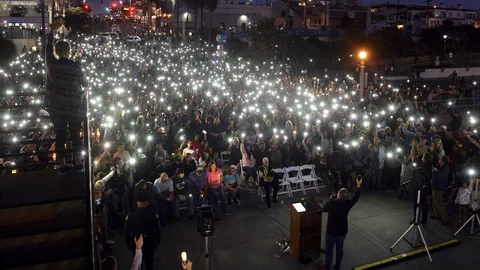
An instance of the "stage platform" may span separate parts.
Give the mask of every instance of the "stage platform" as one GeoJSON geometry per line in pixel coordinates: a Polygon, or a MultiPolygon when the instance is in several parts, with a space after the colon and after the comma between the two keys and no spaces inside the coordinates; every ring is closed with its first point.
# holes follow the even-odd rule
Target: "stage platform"
{"type": "MultiPolygon", "coordinates": [[[[230,215],[215,223],[215,230],[212,246],[212,270],[269,270],[318,269],[317,265],[302,265],[286,254],[278,260],[274,256],[279,249],[275,241],[288,235],[289,218],[288,205],[293,200],[281,195],[284,204],[273,205],[269,210],[252,192],[244,195],[241,207],[234,205],[229,206],[230,215]]],[[[378,193],[373,195],[363,191],[358,204],[351,210],[349,218],[349,232],[346,239],[342,269],[348,269],[412,250],[405,241],[400,242],[392,253],[389,248],[409,226],[409,222],[413,217],[412,202],[398,199],[391,193],[378,193]]],[[[204,269],[204,239],[196,232],[196,222],[185,218],[162,229],[162,241],[155,253],[155,269],[180,269],[180,252],[186,251],[193,263],[195,270],[204,269]]],[[[430,263],[425,255],[397,264],[389,266],[383,269],[423,269],[447,270],[480,269],[480,257],[477,253],[480,249],[480,239],[479,235],[471,237],[465,231],[457,235],[462,244],[432,254],[434,265],[430,263]]],[[[453,239],[453,234],[459,226],[454,222],[448,227],[441,225],[439,221],[430,219],[425,231],[427,244],[432,245],[453,239]]],[[[133,259],[131,252],[127,249],[124,240],[123,235],[120,231],[115,237],[114,254],[119,263],[119,269],[128,270],[133,259]]],[[[323,192],[318,195],[312,192],[308,196],[315,196],[317,200],[328,200],[327,194],[323,192]]],[[[323,229],[326,230],[326,214],[323,229]]],[[[321,246],[326,247],[324,241],[321,246]]]]}

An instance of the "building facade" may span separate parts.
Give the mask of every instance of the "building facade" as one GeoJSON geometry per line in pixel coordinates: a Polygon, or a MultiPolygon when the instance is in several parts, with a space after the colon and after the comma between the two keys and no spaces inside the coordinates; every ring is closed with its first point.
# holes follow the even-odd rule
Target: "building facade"
{"type": "MultiPolygon", "coordinates": [[[[212,29],[223,29],[227,32],[239,33],[248,31],[249,26],[257,24],[258,22],[272,17],[272,5],[255,5],[248,2],[229,1],[228,3],[224,2],[219,2],[217,7],[212,14],[212,29]]],[[[176,14],[173,23],[176,26],[177,15],[179,22],[179,27],[184,36],[186,31],[195,29],[195,25],[199,30],[201,26],[200,11],[197,15],[193,12],[187,12],[186,8],[181,6],[179,14],[176,14]]],[[[210,15],[209,11],[205,9],[204,12],[204,26],[208,28],[210,21],[210,15]]]]}
{"type": "Polygon", "coordinates": [[[342,27],[342,20],[345,16],[349,18],[354,25],[360,25],[363,27],[367,27],[370,22],[370,12],[368,8],[355,4],[361,1],[349,0],[311,1],[312,2],[298,1],[287,1],[283,0],[272,3],[273,8],[272,12],[278,24],[286,28],[303,28],[310,29],[333,28],[338,28],[342,27]]]}
{"type": "Polygon", "coordinates": [[[475,26],[477,19],[477,11],[473,10],[465,9],[460,5],[453,7],[446,7],[443,3],[437,6],[415,5],[396,5],[388,3],[384,4],[371,6],[370,10],[372,15],[372,23],[369,30],[373,30],[385,27],[396,27],[400,29],[403,29],[406,34],[416,35],[429,28],[433,28],[441,26],[444,20],[448,20],[452,21],[454,25],[470,25],[475,26]]]}

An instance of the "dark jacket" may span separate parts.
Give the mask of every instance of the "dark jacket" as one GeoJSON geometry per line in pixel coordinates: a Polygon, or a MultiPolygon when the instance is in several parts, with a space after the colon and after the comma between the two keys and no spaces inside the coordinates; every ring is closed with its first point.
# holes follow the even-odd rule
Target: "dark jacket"
{"type": "Polygon", "coordinates": [[[144,247],[154,247],[160,243],[160,239],[161,237],[160,232],[159,221],[158,217],[155,212],[147,208],[139,208],[134,212],[130,213],[127,217],[125,221],[125,239],[128,247],[134,250],[135,246],[134,237],[138,237],[142,233],[144,240],[144,247]]]}
{"type": "Polygon", "coordinates": [[[423,163],[421,165],[412,169],[412,179],[411,183],[410,190],[414,195],[415,200],[418,196],[416,195],[419,190],[422,191],[426,191],[421,195],[424,196],[429,195],[424,193],[429,193],[430,189],[431,170],[430,169],[425,167],[423,163]]]}
{"type": "Polygon", "coordinates": [[[434,172],[432,180],[432,188],[433,190],[437,190],[444,191],[446,188],[448,184],[449,174],[449,169],[448,165],[446,165],[442,168],[440,167],[434,172]]]}
{"type": "Polygon", "coordinates": [[[323,208],[323,212],[328,212],[327,230],[327,234],[332,236],[339,237],[346,235],[348,231],[348,216],[349,212],[354,205],[358,202],[360,195],[360,190],[358,187],[353,199],[344,200],[340,200],[334,199],[327,202],[323,208]]]}

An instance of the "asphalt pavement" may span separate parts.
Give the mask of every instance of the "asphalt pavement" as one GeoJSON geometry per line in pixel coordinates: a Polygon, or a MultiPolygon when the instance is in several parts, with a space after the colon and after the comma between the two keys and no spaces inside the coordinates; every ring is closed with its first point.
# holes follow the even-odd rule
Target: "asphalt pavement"
{"type": "MultiPolygon", "coordinates": [[[[215,223],[215,231],[210,243],[211,251],[211,270],[256,270],[319,269],[316,264],[302,265],[287,253],[278,259],[273,256],[280,250],[275,241],[289,236],[289,204],[293,201],[297,201],[302,197],[298,194],[292,200],[285,195],[280,197],[281,202],[269,209],[261,202],[254,192],[248,192],[243,198],[241,206],[232,205],[229,209],[230,215],[215,223]]],[[[390,248],[394,243],[410,225],[409,221],[413,218],[412,202],[399,199],[390,193],[378,193],[374,195],[362,190],[360,200],[351,211],[349,217],[349,231],[345,241],[345,248],[342,269],[348,269],[412,250],[411,246],[402,240],[391,253],[390,248]]],[[[162,241],[155,253],[155,269],[170,270],[182,269],[180,262],[180,255],[183,250],[187,252],[195,270],[205,269],[204,248],[205,242],[196,229],[196,222],[185,218],[162,229],[162,241]]],[[[480,237],[461,232],[457,238],[461,241],[460,245],[432,253],[434,264],[430,263],[425,255],[384,268],[386,269],[427,269],[444,270],[480,269],[480,257],[477,253],[480,249],[480,237]]],[[[436,220],[429,219],[428,227],[424,230],[426,241],[429,246],[453,239],[453,234],[459,226],[456,222],[444,227],[436,220]]],[[[114,254],[118,261],[120,270],[129,269],[133,259],[132,254],[126,247],[122,233],[115,235],[114,254]]],[[[328,196],[325,190],[318,194],[312,191],[307,196],[326,201],[328,196]]],[[[325,233],[328,214],[324,214],[322,229],[325,233]]],[[[412,236],[407,234],[406,238],[411,240],[412,236]]],[[[325,247],[324,238],[321,246],[325,247]]],[[[324,262],[324,255],[320,258],[324,262]]]]}

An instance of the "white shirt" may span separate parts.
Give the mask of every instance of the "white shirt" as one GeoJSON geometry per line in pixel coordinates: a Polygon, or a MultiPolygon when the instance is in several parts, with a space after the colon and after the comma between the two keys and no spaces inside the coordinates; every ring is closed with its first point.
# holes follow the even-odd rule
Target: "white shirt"
{"type": "Polygon", "coordinates": [[[385,152],[385,147],[382,145],[381,144],[378,148],[378,155],[379,165],[379,169],[383,169],[384,168],[385,158],[386,157],[385,152]]]}
{"type": "Polygon", "coordinates": [[[194,149],[190,149],[186,148],[184,150],[183,148],[182,155],[184,157],[188,156],[186,155],[188,154],[192,154],[190,155],[194,154],[195,150],[194,149]]]}
{"type": "Polygon", "coordinates": [[[113,160],[117,159],[115,158],[120,158],[125,162],[129,162],[131,158],[129,152],[127,151],[123,151],[123,153],[121,153],[117,151],[117,153],[116,151],[113,157],[113,160]]]}
{"type": "Polygon", "coordinates": [[[156,189],[157,193],[169,192],[174,192],[173,181],[169,178],[167,182],[162,182],[160,178],[159,178],[155,180],[154,185],[156,189]]]}

